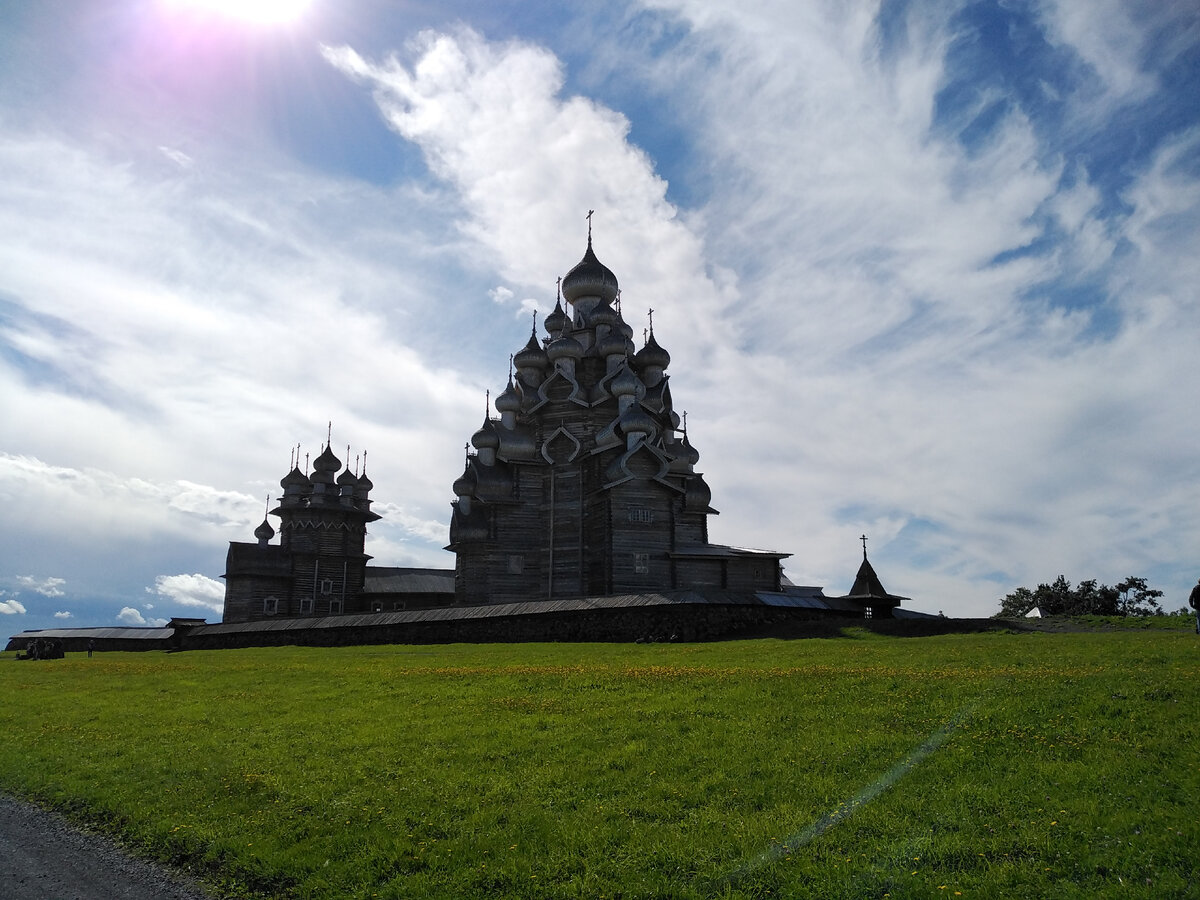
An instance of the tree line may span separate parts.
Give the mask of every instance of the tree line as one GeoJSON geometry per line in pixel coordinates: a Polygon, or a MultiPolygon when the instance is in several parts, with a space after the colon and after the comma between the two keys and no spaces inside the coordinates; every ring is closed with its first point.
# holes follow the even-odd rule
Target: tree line
{"type": "Polygon", "coordinates": [[[1057,615],[1087,615],[1138,616],[1161,615],[1163,611],[1158,601],[1163,595],[1162,591],[1149,588],[1144,578],[1131,576],[1113,586],[1101,584],[1094,580],[1082,581],[1075,587],[1061,574],[1052,584],[1040,584],[1034,591],[1022,586],[1004,597],[998,617],[1023,617],[1036,607],[1044,616],[1057,615]]]}

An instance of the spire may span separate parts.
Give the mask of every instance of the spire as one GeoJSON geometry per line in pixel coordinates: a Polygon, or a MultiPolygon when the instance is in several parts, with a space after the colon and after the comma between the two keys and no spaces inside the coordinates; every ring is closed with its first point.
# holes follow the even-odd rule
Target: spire
{"type": "Polygon", "coordinates": [[[867,558],[866,544],[868,539],[865,533],[859,537],[863,545],[863,556],[865,562],[867,558]]]}

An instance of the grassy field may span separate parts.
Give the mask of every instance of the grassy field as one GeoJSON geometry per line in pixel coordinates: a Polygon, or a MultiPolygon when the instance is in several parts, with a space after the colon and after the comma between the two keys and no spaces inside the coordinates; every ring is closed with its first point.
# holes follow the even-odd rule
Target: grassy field
{"type": "Polygon", "coordinates": [[[300,898],[971,897],[1179,897],[1200,895],[1200,638],[1177,626],[1133,632],[951,635],[927,638],[885,638],[850,629],[844,638],[684,645],[520,645],[243,650],[212,652],[70,655],[64,661],[22,662],[0,657],[0,790],[36,799],[115,833],[144,853],[186,866],[239,895],[300,898]]]}

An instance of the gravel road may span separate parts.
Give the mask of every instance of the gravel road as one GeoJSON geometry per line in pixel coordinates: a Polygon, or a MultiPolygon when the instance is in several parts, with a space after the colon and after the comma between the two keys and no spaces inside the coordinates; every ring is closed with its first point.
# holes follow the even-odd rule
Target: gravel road
{"type": "Polygon", "coordinates": [[[25,900],[215,900],[217,895],[207,892],[196,882],[163,866],[137,859],[104,836],[83,831],[56,814],[10,797],[0,796],[0,898],[21,898],[25,900]]]}

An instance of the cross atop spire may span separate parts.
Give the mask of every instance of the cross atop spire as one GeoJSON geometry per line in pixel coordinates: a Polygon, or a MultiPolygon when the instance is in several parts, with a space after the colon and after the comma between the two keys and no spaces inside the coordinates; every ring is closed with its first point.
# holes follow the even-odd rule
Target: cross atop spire
{"type": "Polygon", "coordinates": [[[590,246],[592,236],[592,218],[594,214],[595,210],[590,208],[586,217],[588,224],[588,241],[590,246]]]}
{"type": "Polygon", "coordinates": [[[868,539],[865,533],[859,537],[863,545],[863,550],[864,560],[868,559],[867,558],[866,545],[868,539]]]}
{"type": "Polygon", "coordinates": [[[559,276],[556,280],[556,300],[561,300],[561,290],[562,276],[559,276]]]}
{"type": "Polygon", "coordinates": [[[649,332],[652,336],[653,332],[653,315],[654,311],[652,307],[648,309],[649,327],[649,332]]]}

